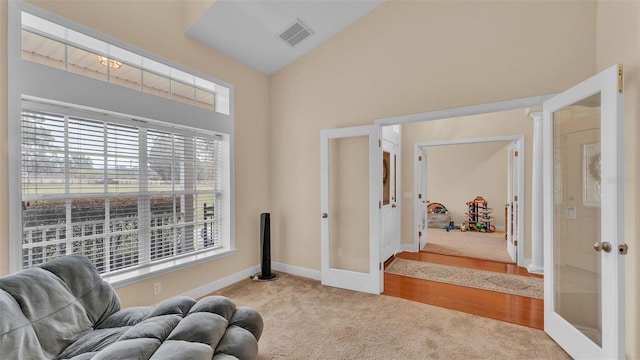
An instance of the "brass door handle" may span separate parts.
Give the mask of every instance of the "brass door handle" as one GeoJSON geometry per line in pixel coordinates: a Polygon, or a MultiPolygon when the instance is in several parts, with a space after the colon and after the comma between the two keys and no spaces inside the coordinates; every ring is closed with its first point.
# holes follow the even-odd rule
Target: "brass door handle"
{"type": "Polygon", "coordinates": [[[598,252],[602,250],[608,253],[609,252],[611,251],[612,247],[610,243],[608,242],[596,242],[594,245],[594,247],[595,251],[599,251],[598,252]]]}
{"type": "Polygon", "coordinates": [[[397,207],[396,203],[393,203],[391,207],[393,208],[397,208],[397,207]]]}

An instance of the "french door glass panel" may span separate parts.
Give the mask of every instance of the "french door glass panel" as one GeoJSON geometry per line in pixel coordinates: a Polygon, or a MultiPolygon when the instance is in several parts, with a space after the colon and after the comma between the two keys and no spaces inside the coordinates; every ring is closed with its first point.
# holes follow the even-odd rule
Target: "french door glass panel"
{"type": "Polygon", "coordinates": [[[601,196],[600,147],[600,93],[553,112],[553,139],[555,168],[553,182],[555,186],[554,195],[555,201],[554,208],[554,311],[569,322],[597,345],[602,347],[602,285],[600,253],[593,250],[593,244],[601,241],[601,219],[600,200],[601,196]]]}
{"type": "Polygon", "coordinates": [[[361,226],[369,223],[369,163],[359,159],[369,159],[369,136],[363,136],[350,137],[329,139],[329,185],[330,189],[329,210],[330,230],[329,253],[329,268],[369,274],[370,233],[369,226],[361,226]]]}

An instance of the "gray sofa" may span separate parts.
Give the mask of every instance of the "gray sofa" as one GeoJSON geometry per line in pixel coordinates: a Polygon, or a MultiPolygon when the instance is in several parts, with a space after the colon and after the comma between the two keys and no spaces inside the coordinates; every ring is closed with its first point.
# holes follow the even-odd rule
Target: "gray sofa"
{"type": "Polygon", "coordinates": [[[111,286],[103,280],[94,267],[84,256],[70,255],[0,278],[0,359],[78,359],[256,359],[258,351],[257,343],[262,333],[263,323],[261,316],[252,308],[238,307],[229,299],[219,296],[210,296],[197,301],[189,297],[179,296],[164,301],[155,306],[134,307],[121,310],[119,299],[111,286]]]}

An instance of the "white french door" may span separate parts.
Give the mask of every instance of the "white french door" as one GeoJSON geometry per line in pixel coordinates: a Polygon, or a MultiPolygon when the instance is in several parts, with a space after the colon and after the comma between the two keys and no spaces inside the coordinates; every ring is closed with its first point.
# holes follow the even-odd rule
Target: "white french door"
{"type": "Polygon", "coordinates": [[[380,211],[379,206],[381,166],[379,140],[380,129],[377,125],[321,130],[321,281],[324,285],[377,294],[382,292],[383,280],[380,259],[380,211]]]}
{"type": "Polygon", "coordinates": [[[507,173],[507,198],[505,222],[505,234],[507,242],[507,251],[514,262],[517,263],[518,259],[517,244],[519,237],[518,231],[519,209],[520,183],[519,179],[520,175],[520,170],[519,143],[513,142],[508,146],[507,173]]]}
{"type": "Polygon", "coordinates": [[[415,222],[417,225],[415,232],[415,241],[418,245],[417,251],[422,250],[426,245],[428,240],[427,227],[427,209],[429,202],[427,199],[427,152],[423,147],[417,146],[414,149],[415,164],[414,169],[414,197],[414,211],[416,219],[415,222]]]}
{"type": "Polygon", "coordinates": [[[624,199],[623,188],[624,170],[622,68],[614,66],[546,101],[543,106],[544,166],[544,233],[545,331],[574,358],[617,359],[625,357],[624,290],[624,254],[626,250],[624,231],[624,199]]]}
{"type": "Polygon", "coordinates": [[[381,128],[382,140],[381,144],[382,150],[382,173],[380,177],[382,180],[381,186],[382,194],[380,231],[381,237],[381,260],[385,261],[395,255],[398,251],[400,247],[400,209],[398,205],[400,201],[398,197],[401,190],[399,181],[400,175],[399,169],[400,127],[390,126],[381,128]]]}

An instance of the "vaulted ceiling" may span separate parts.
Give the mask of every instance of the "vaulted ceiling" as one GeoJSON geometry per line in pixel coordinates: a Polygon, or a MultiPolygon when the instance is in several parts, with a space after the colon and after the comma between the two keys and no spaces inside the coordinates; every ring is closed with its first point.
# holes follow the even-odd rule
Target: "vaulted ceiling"
{"type": "Polygon", "coordinates": [[[227,55],[267,75],[272,74],[332,36],[380,5],[384,0],[285,0],[281,1],[269,0],[217,0],[187,31],[187,35],[198,41],[227,55]]]}

